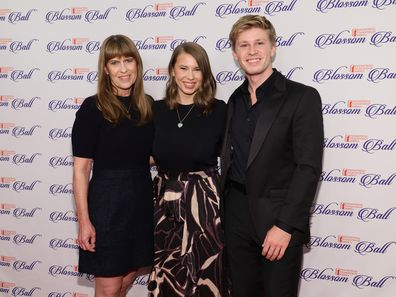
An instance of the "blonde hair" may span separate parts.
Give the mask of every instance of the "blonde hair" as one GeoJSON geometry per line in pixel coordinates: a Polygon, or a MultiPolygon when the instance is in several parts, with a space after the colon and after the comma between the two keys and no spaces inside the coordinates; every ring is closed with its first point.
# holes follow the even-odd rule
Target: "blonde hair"
{"type": "Polygon", "coordinates": [[[247,30],[251,28],[260,28],[267,31],[269,36],[270,41],[273,46],[276,42],[276,32],[274,27],[270,21],[263,16],[257,15],[245,15],[238,19],[234,24],[229,34],[229,38],[231,43],[232,49],[236,49],[235,48],[236,41],[240,33],[247,30]]]}
{"type": "Polygon", "coordinates": [[[122,119],[126,118],[131,119],[129,112],[123,103],[118,100],[114,91],[110,77],[106,74],[105,69],[108,61],[116,57],[132,57],[136,61],[137,73],[136,80],[132,87],[130,98],[130,105],[138,111],[139,117],[137,123],[141,125],[151,120],[152,116],[151,98],[144,93],[143,80],[143,69],[142,60],[136,47],[132,40],[126,36],[122,35],[111,35],[104,40],[100,48],[98,64],[98,79],[97,100],[96,105],[101,111],[105,119],[114,124],[119,124],[122,119]]]}

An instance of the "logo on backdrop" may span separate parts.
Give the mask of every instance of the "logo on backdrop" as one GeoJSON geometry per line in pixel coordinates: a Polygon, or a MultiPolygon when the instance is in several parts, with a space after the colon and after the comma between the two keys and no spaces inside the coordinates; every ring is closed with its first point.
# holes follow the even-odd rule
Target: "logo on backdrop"
{"type": "Polygon", "coordinates": [[[72,277],[84,277],[88,280],[93,281],[94,277],[91,275],[85,274],[78,272],[78,266],[76,265],[67,265],[63,266],[57,265],[53,265],[51,266],[50,266],[48,271],[51,276],[56,277],[60,275],[72,277]]]}
{"type": "Polygon", "coordinates": [[[377,83],[388,80],[392,80],[396,79],[396,72],[388,68],[380,67],[376,67],[378,68],[373,68],[368,74],[368,78],[366,79],[370,82],[377,83]]]}
{"type": "Polygon", "coordinates": [[[134,40],[134,42],[138,50],[167,50],[169,47],[169,50],[173,51],[177,46],[187,41],[190,41],[199,44],[201,40],[207,39],[206,38],[206,36],[200,35],[195,37],[188,40],[184,38],[176,38],[173,36],[164,36],[146,37],[145,39],[139,40],[134,40]]]}
{"type": "Polygon", "coordinates": [[[31,68],[33,69],[25,70],[13,70],[10,74],[10,80],[14,82],[19,82],[22,80],[30,80],[34,77],[32,76],[39,71],[41,70],[38,68],[31,68]]]}
{"type": "Polygon", "coordinates": [[[114,10],[117,10],[117,7],[112,6],[103,10],[94,10],[96,9],[91,10],[86,7],[79,7],[65,8],[62,10],[48,11],[45,17],[45,21],[51,24],[58,22],[65,21],[84,21],[89,23],[93,23],[98,21],[107,20],[114,10]]]}
{"type": "Polygon", "coordinates": [[[11,185],[14,181],[15,183],[15,178],[11,177],[0,177],[0,189],[10,189],[11,187],[11,185]]]}
{"type": "Polygon", "coordinates": [[[12,256],[8,256],[0,255],[0,266],[3,267],[11,267],[12,263],[16,260],[16,258],[12,256]]]}
{"type": "Polygon", "coordinates": [[[367,107],[365,112],[365,116],[370,118],[372,119],[376,119],[385,116],[395,116],[396,114],[396,105],[392,106],[387,104],[372,104],[367,107]]]}
{"type": "Polygon", "coordinates": [[[66,128],[54,128],[49,131],[48,135],[50,139],[55,141],[59,139],[67,139],[71,138],[72,128],[73,127],[68,127],[66,128]]]}
{"type": "Polygon", "coordinates": [[[100,41],[90,41],[88,38],[80,37],[78,38],[68,38],[61,40],[50,41],[46,47],[46,51],[52,54],[60,52],[87,52],[93,54],[98,52],[100,48],[100,41]]]}
{"type": "MultiPolygon", "coordinates": [[[[11,106],[10,105],[10,103],[13,101],[14,97],[15,96],[9,95],[0,95],[0,108],[5,107],[11,106]]],[[[1,130],[1,125],[0,128],[1,130]]]]}
{"type": "Polygon", "coordinates": [[[241,82],[245,80],[245,76],[241,69],[237,69],[233,71],[221,71],[216,74],[215,78],[217,83],[224,85],[228,83],[235,82],[241,82]]]}
{"type": "Polygon", "coordinates": [[[90,83],[95,83],[97,80],[97,71],[91,71],[87,68],[66,68],[68,69],[60,70],[53,70],[49,72],[47,76],[47,80],[53,83],[55,83],[59,81],[86,81],[90,83]]]}
{"type": "Polygon", "coordinates": [[[163,82],[167,81],[168,77],[168,72],[167,68],[155,68],[157,69],[150,68],[145,71],[143,75],[143,80],[146,81],[163,81],[163,82]]]}
{"type": "Polygon", "coordinates": [[[376,31],[375,28],[358,28],[350,30],[346,29],[336,33],[329,33],[321,34],[315,38],[314,46],[319,48],[324,49],[329,46],[333,46],[341,45],[343,46],[351,44],[355,46],[358,44],[365,44],[369,40],[368,37],[369,34],[373,34],[376,31]]]}
{"type": "Polygon", "coordinates": [[[371,104],[370,100],[348,100],[346,101],[338,101],[332,104],[328,103],[322,103],[322,111],[323,115],[337,115],[335,116],[343,115],[347,116],[354,115],[359,115],[361,114],[371,119],[376,119],[381,118],[385,116],[396,116],[396,105],[393,106],[388,104],[379,103],[371,104]],[[361,109],[365,108],[364,111],[361,109]]]}
{"type": "Polygon", "coordinates": [[[26,244],[33,245],[36,240],[37,239],[42,237],[42,234],[35,234],[31,236],[30,237],[24,234],[15,234],[13,238],[13,243],[19,246],[22,245],[28,245],[26,244]]]}
{"type": "Polygon", "coordinates": [[[383,244],[379,244],[375,242],[369,241],[359,241],[355,246],[355,247],[354,251],[360,255],[364,255],[363,256],[371,254],[386,254],[389,250],[394,249],[395,244],[396,246],[396,241],[389,241],[383,244]]]}
{"type": "Polygon", "coordinates": [[[357,215],[357,219],[362,221],[365,222],[369,222],[377,220],[387,220],[391,218],[396,212],[396,207],[392,207],[387,209],[381,210],[377,208],[371,208],[365,207],[367,208],[361,208],[358,213],[357,215]]]}
{"type": "Polygon", "coordinates": [[[275,40],[276,47],[289,47],[293,45],[297,37],[297,40],[299,36],[302,36],[306,34],[303,32],[296,32],[288,36],[285,37],[281,35],[276,37],[276,42],[275,40]]]}
{"type": "Polygon", "coordinates": [[[358,45],[368,43],[373,46],[377,47],[381,47],[386,44],[394,44],[396,41],[396,35],[391,31],[378,31],[377,33],[375,28],[357,28],[349,30],[346,29],[336,33],[327,33],[318,35],[315,40],[314,45],[316,47],[323,49],[327,48],[328,46],[347,45],[358,45]],[[371,35],[371,37],[368,36],[371,35]]]}
{"type": "Polygon", "coordinates": [[[35,217],[37,211],[41,211],[43,209],[39,207],[34,207],[33,209],[19,208],[20,207],[13,209],[13,217],[18,218],[16,219],[27,218],[31,218],[35,217]]]}
{"type": "Polygon", "coordinates": [[[37,156],[41,156],[43,154],[39,153],[34,153],[30,155],[26,154],[15,154],[12,159],[12,163],[18,166],[22,165],[23,164],[33,164],[37,156]]]}
{"type": "Polygon", "coordinates": [[[0,21],[6,21],[7,17],[11,12],[11,9],[1,9],[0,7],[0,21]]]}
{"type": "Polygon", "coordinates": [[[33,43],[40,41],[37,39],[32,39],[26,42],[18,40],[14,41],[12,39],[6,38],[0,38],[0,51],[9,49],[8,50],[13,53],[17,53],[21,52],[30,51],[32,47],[33,43]]]}
{"type": "Polygon", "coordinates": [[[32,15],[38,11],[37,9],[31,9],[26,12],[15,11],[11,11],[7,9],[0,9],[0,20],[5,20],[5,15],[8,14],[8,19],[7,17],[8,22],[12,24],[16,24],[20,22],[25,22],[29,21],[32,15]]]}
{"type": "Polygon", "coordinates": [[[27,261],[16,260],[13,264],[13,269],[19,272],[21,271],[28,270],[33,271],[36,265],[42,263],[42,261],[36,260],[30,263],[26,262],[27,261]]]}
{"type": "Polygon", "coordinates": [[[372,35],[372,36],[369,44],[374,46],[379,47],[383,46],[385,44],[394,44],[396,41],[396,35],[391,31],[379,31],[372,35]]]}
{"type": "Polygon", "coordinates": [[[367,153],[372,154],[379,151],[394,151],[396,147],[396,138],[391,141],[387,141],[383,139],[375,138],[370,138],[366,135],[334,135],[336,136],[328,137],[324,137],[324,148],[327,149],[355,150],[359,149],[367,153]]]}
{"type": "Polygon", "coordinates": [[[40,125],[34,125],[30,127],[18,126],[13,127],[12,132],[12,136],[16,138],[26,137],[30,137],[34,135],[41,127],[40,125]]]}
{"type": "Polygon", "coordinates": [[[224,52],[231,48],[231,43],[229,38],[221,38],[217,40],[215,46],[215,50],[217,50],[221,52],[224,52]]]}
{"type": "Polygon", "coordinates": [[[10,162],[8,161],[12,160],[12,156],[16,155],[15,154],[15,151],[7,150],[0,150],[0,162],[10,162]]]}
{"type": "Polygon", "coordinates": [[[39,180],[35,180],[31,183],[17,180],[13,182],[12,186],[12,190],[19,193],[19,192],[26,191],[34,191],[36,185],[41,183],[43,182],[39,180]]]}
{"type": "Polygon", "coordinates": [[[13,70],[13,67],[3,66],[1,66],[0,69],[0,79],[8,79],[10,75],[10,74],[13,70]]]}
{"type": "Polygon", "coordinates": [[[159,18],[168,17],[174,20],[178,20],[184,17],[191,17],[196,15],[202,6],[206,5],[206,2],[198,2],[188,6],[184,5],[175,6],[173,3],[160,3],[153,5],[147,5],[142,8],[132,8],[127,11],[125,17],[127,21],[132,22],[139,19],[154,18],[159,18]]]}
{"type": "Polygon", "coordinates": [[[79,248],[78,244],[77,243],[77,239],[68,238],[64,239],[56,238],[52,238],[49,242],[49,247],[55,250],[57,250],[61,248],[68,249],[78,250],[79,248]]]}
{"type": "Polygon", "coordinates": [[[337,283],[349,283],[353,286],[359,289],[370,288],[374,288],[379,289],[389,285],[391,281],[396,279],[396,277],[391,275],[381,277],[381,276],[374,277],[369,275],[363,274],[359,274],[357,270],[346,269],[340,268],[333,268],[329,267],[322,269],[315,268],[311,267],[307,267],[302,270],[300,274],[300,278],[305,281],[323,281],[337,283]]]}
{"type": "Polygon", "coordinates": [[[15,283],[5,282],[0,282],[0,292],[2,293],[6,293],[8,294],[11,288],[15,287],[15,283]]]}
{"type": "Polygon", "coordinates": [[[371,65],[352,65],[348,67],[344,65],[334,69],[328,68],[320,69],[315,72],[313,77],[313,81],[317,83],[322,84],[328,81],[343,81],[362,80],[366,71],[371,69],[374,67],[371,65]]]}
{"type": "Polygon", "coordinates": [[[330,249],[349,250],[352,248],[352,244],[359,241],[360,239],[356,237],[340,235],[337,236],[333,235],[329,235],[324,237],[320,236],[311,236],[310,241],[307,245],[308,248],[326,248],[330,249]]]}
{"type": "Polygon", "coordinates": [[[352,250],[356,253],[363,256],[371,254],[385,254],[391,250],[396,245],[396,241],[389,241],[383,244],[380,244],[373,241],[362,241],[359,237],[340,235],[337,236],[333,235],[329,235],[327,236],[311,236],[310,241],[307,245],[308,248],[322,248],[331,249],[348,250],[352,250]]]}
{"type": "Polygon", "coordinates": [[[16,205],[14,204],[0,204],[0,215],[10,215],[12,210],[16,208],[16,205]]]}
{"type": "Polygon", "coordinates": [[[72,167],[73,165],[73,157],[72,155],[69,155],[65,156],[54,156],[49,159],[49,166],[53,168],[66,167],[72,167]]]}
{"type": "Polygon", "coordinates": [[[42,99],[39,97],[33,97],[29,99],[27,98],[16,98],[11,101],[11,106],[14,110],[18,111],[23,109],[32,108],[34,104],[40,100],[42,99]]]}
{"type": "Polygon", "coordinates": [[[0,241],[11,241],[11,237],[15,235],[16,235],[16,231],[12,230],[8,230],[0,229],[0,241]]]}
{"type": "Polygon", "coordinates": [[[33,75],[41,69],[37,68],[33,68],[28,70],[14,70],[14,68],[5,66],[6,67],[0,67],[0,79],[9,79],[14,82],[18,82],[22,80],[28,80],[32,79],[33,75]]]}
{"type": "Polygon", "coordinates": [[[56,99],[50,100],[48,104],[48,109],[54,112],[61,110],[66,110],[77,111],[80,107],[85,98],[77,97],[73,98],[59,99],[56,99]]]}
{"type": "Polygon", "coordinates": [[[255,14],[265,14],[271,16],[273,16],[279,13],[292,11],[297,3],[297,0],[285,1],[279,1],[257,0],[251,0],[247,1],[245,0],[241,0],[236,3],[228,3],[222,4],[216,7],[215,14],[216,17],[223,18],[230,15],[255,14]]]}
{"type": "Polygon", "coordinates": [[[388,7],[389,6],[394,6],[396,5],[396,1],[394,0],[373,0],[372,8],[373,7],[382,10],[388,7]]]}
{"type": "Polygon", "coordinates": [[[381,187],[387,186],[391,186],[395,179],[396,173],[386,175],[375,173],[366,173],[365,170],[359,169],[332,169],[329,171],[322,171],[320,178],[321,182],[335,183],[350,184],[357,184],[366,188],[381,187]]]}
{"type": "Polygon", "coordinates": [[[49,193],[54,196],[56,196],[62,194],[72,195],[73,194],[73,190],[72,185],[73,184],[69,183],[64,185],[60,184],[52,184],[49,189],[49,193]]]}
{"type": "MultiPolygon", "coordinates": [[[[8,49],[9,44],[12,42],[12,39],[8,38],[0,38],[0,51],[4,51],[8,49]]],[[[1,17],[1,8],[0,10],[0,19],[1,17]]]]}
{"type": "Polygon", "coordinates": [[[365,7],[369,5],[369,1],[365,0],[356,0],[352,1],[342,0],[319,0],[317,4],[316,11],[323,13],[327,13],[329,10],[336,9],[341,9],[348,8],[346,9],[352,8],[350,9],[356,8],[365,7]]]}
{"type": "Polygon", "coordinates": [[[41,291],[41,288],[39,287],[34,287],[30,289],[29,289],[22,287],[14,287],[11,292],[12,292],[11,295],[14,296],[38,296],[39,293],[37,292],[41,291]]]}
{"type": "Polygon", "coordinates": [[[320,215],[332,216],[347,217],[353,217],[355,209],[362,209],[363,205],[359,203],[341,202],[331,202],[327,204],[317,203],[313,204],[312,208],[311,209],[311,216],[320,215]]]}
{"type": "Polygon", "coordinates": [[[49,216],[49,220],[54,223],[63,222],[77,222],[78,220],[75,212],[70,210],[68,211],[63,212],[61,211],[55,211],[51,212],[49,216]]]}

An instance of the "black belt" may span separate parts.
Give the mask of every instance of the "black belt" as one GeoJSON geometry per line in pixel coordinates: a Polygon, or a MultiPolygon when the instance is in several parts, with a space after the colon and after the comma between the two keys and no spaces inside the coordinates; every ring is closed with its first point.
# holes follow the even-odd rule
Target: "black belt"
{"type": "Polygon", "coordinates": [[[231,180],[229,180],[229,185],[236,190],[246,195],[247,191],[246,190],[246,186],[244,184],[231,180]]]}

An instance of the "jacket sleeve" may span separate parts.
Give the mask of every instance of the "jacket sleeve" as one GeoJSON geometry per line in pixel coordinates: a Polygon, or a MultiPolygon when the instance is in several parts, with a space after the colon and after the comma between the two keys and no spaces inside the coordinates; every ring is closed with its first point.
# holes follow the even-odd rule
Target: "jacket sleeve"
{"type": "Polygon", "coordinates": [[[302,94],[294,114],[292,122],[292,140],[294,159],[296,166],[293,173],[286,199],[277,219],[293,228],[303,231],[308,227],[311,206],[315,196],[318,183],[322,168],[323,142],[323,124],[321,98],[318,92],[314,88],[308,87],[302,94]]]}

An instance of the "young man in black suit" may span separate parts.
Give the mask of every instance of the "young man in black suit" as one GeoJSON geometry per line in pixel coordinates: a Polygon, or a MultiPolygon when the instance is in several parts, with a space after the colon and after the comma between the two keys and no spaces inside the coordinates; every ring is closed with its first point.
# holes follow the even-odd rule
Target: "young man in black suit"
{"type": "Polygon", "coordinates": [[[287,79],[271,65],[276,52],[275,43],[276,34],[273,26],[264,16],[254,15],[242,16],[233,26],[230,35],[233,57],[245,73],[246,79],[242,85],[236,89],[229,99],[228,106],[227,128],[221,156],[221,162],[224,222],[229,270],[232,283],[232,297],[296,297],[298,292],[299,274],[302,264],[303,244],[309,241],[309,215],[321,171],[323,146],[323,124],[320,95],[315,89],[287,79]]]}

